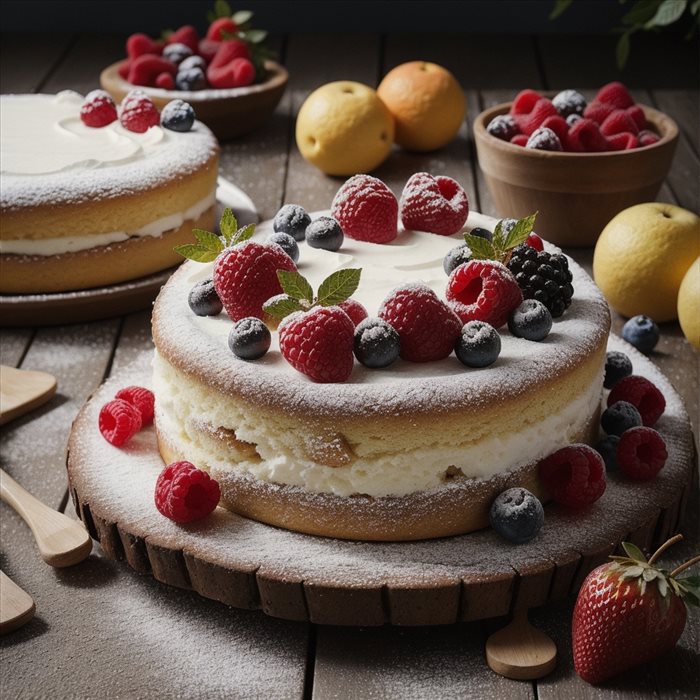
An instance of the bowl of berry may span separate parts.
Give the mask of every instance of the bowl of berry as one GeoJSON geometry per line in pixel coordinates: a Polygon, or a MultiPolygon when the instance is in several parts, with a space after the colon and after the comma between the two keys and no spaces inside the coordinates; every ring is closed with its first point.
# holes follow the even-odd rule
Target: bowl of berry
{"type": "Polygon", "coordinates": [[[473,125],[479,163],[498,211],[519,219],[538,209],[538,232],[559,246],[592,246],[609,220],[622,210],[635,204],[654,200],[670,168],[678,136],[678,127],[670,117],[648,106],[636,104],[623,84],[615,82],[603,86],[590,103],[576,90],[565,90],[550,98],[531,90],[522,90],[512,102],[497,105],[480,113],[473,125]]]}
{"type": "Polygon", "coordinates": [[[205,36],[200,36],[195,26],[185,25],[157,40],[142,33],[131,34],[126,43],[126,58],[105,68],[100,75],[101,86],[118,102],[134,88],[142,89],[160,110],[173,99],[183,100],[193,106],[199,119],[209,126],[220,140],[227,140],[244,134],[260,126],[272,113],[283,95],[289,76],[285,68],[270,58],[271,54],[264,45],[267,32],[251,28],[252,13],[248,11],[231,12],[226,3],[216,3],[223,16],[212,17],[205,36]]]}

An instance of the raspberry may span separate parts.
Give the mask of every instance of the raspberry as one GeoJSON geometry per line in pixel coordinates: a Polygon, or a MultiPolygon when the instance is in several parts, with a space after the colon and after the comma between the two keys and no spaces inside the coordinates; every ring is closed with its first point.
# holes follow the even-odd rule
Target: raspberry
{"type": "Polygon", "coordinates": [[[129,386],[120,390],[115,394],[115,398],[123,400],[137,408],[141,416],[141,426],[146,426],[152,424],[154,416],[154,404],[155,398],[153,392],[143,387],[135,386],[129,386]]]}
{"type": "Polygon", "coordinates": [[[113,445],[120,446],[126,443],[141,427],[141,414],[135,406],[121,399],[115,399],[105,404],[100,411],[98,421],[98,426],[101,433],[106,440],[113,445]]]}
{"type": "Polygon", "coordinates": [[[606,486],[604,462],[600,454],[585,444],[572,444],[553,453],[540,462],[538,468],[540,480],[557,503],[575,509],[583,508],[597,501],[604,493],[606,486]]]}
{"type": "Polygon", "coordinates": [[[118,63],[117,71],[119,75],[123,80],[127,80],[130,68],[131,62],[130,58],[122,61],[118,63]]]}
{"type": "Polygon", "coordinates": [[[598,126],[595,122],[588,118],[584,118],[577,122],[570,128],[568,138],[569,147],[572,151],[585,152],[603,152],[609,149],[608,143],[598,126]]]}
{"type": "Polygon", "coordinates": [[[627,132],[622,132],[608,137],[607,140],[610,151],[630,150],[639,147],[639,142],[637,137],[635,134],[627,132]]]}
{"type": "Polygon", "coordinates": [[[241,57],[235,58],[225,65],[221,66],[216,66],[210,65],[206,74],[209,84],[213,87],[220,89],[245,86],[254,82],[255,78],[255,68],[249,59],[241,57]]]}
{"type": "Polygon", "coordinates": [[[296,370],[304,374],[314,381],[319,383],[344,382],[350,376],[354,362],[353,348],[355,325],[346,312],[337,306],[316,307],[307,312],[299,311],[287,316],[279,326],[279,343],[281,354],[296,370]]]}
{"type": "Polygon", "coordinates": [[[529,114],[531,112],[535,105],[541,98],[540,94],[530,89],[526,89],[517,94],[513,102],[510,111],[511,115],[529,114]]]}
{"type": "Polygon", "coordinates": [[[550,116],[544,120],[540,128],[547,128],[554,132],[558,138],[561,145],[561,150],[568,150],[567,142],[569,126],[564,118],[560,116],[550,116]]]}
{"type": "Polygon", "coordinates": [[[206,36],[207,39],[222,42],[239,31],[238,25],[233,21],[231,17],[220,17],[211,23],[207,31],[206,36]]]}
{"type": "Polygon", "coordinates": [[[537,233],[531,232],[525,242],[528,246],[534,249],[539,252],[542,252],[544,249],[544,244],[542,239],[537,233]]]}
{"type": "Polygon", "coordinates": [[[651,131],[645,129],[639,132],[638,137],[639,145],[643,147],[651,145],[659,141],[660,139],[658,135],[651,131]]]}
{"type": "Polygon", "coordinates": [[[134,59],[144,54],[160,55],[163,47],[157,42],[145,34],[141,33],[134,33],[128,37],[126,44],[126,52],[129,59],[134,59]]]}
{"type": "Polygon", "coordinates": [[[172,90],[175,86],[175,81],[172,75],[167,72],[163,72],[158,75],[155,80],[156,87],[167,90],[172,90]]]}
{"type": "Polygon", "coordinates": [[[638,375],[630,375],[620,380],[612,389],[607,400],[607,405],[610,406],[618,401],[626,401],[634,405],[640,413],[644,426],[653,426],[665,410],[665,400],[663,395],[657,387],[647,379],[638,375]]]}
{"type": "Polygon", "coordinates": [[[264,313],[262,307],[263,303],[271,297],[281,293],[282,289],[277,276],[277,270],[296,271],[296,266],[289,256],[276,244],[262,244],[249,240],[224,250],[217,258],[214,265],[213,279],[216,291],[227,313],[233,322],[252,315],[263,320],[264,313]]]}
{"type": "Polygon", "coordinates": [[[491,135],[502,140],[509,141],[511,140],[513,136],[517,135],[519,130],[512,115],[507,114],[505,115],[499,115],[493,118],[489,123],[486,130],[491,135]]]}
{"type": "Polygon", "coordinates": [[[646,117],[642,108],[637,105],[633,105],[625,110],[625,112],[635,123],[639,131],[643,130],[647,128],[647,122],[646,117]]]}
{"type": "Polygon", "coordinates": [[[185,461],[171,463],[165,467],[158,477],[155,490],[155,505],[159,512],[173,521],[180,523],[186,523],[201,519],[210,514],[217,506],[220,499],[220,489],[217,481],[213,480],[207,473],[195,467],[192,463],[185,461]]]}
{"type": "Polygon", "coordinates": [[[194,54],[198,52],[199,39],[198,33],[195,27],[190,25],[184,25],[176,31],[169,35],[166,41],[167,44],[173,44],[178,43],[183,44],[189,48],[192,52],[194,54]]]}
{"type": "Polygon", "coordinates": [[[147,131],[150,127],[159,125],[160,121],[160,116],[156,107],[143,91],[137,90],[132,90],[126,96],[121,104],[120,122],[124,128],[130,131],[141,133],[147,131]]]}
{"type": "Polygon", "coordinates": [[[351,298],[350,298],[337,305],[344,310],[353,322],[354,326],[357,326],[363,320],[368,317],[368,313],[365,307],[357,301],[351,298]]]}
{"type": "Polygon", "coordinates": [[[395,239],[397,235],[398,201],[389,188],[380,180],[368,175],[360,174],[352,177],[343,184],[334,197],[331,207],[331,214],[340,224],[346,236],[358,240],[379,243],[387,243],[395,239]]]}
{"type": "Polygon", "coordinates": [[[448,301],[463,323],[473,320],[484,321],[497,328],[505,324],[511,311],[523,301],[523,295],[515,278],[505,266],[498,262],[486,260],[473,260],[456,268],[449,277],[446,293],[448,301]]]}
{"type": "Polygon", "coordinates": [[[545,119],[551,116],[558,116],[558,112],[550,100],[546,98],[540,98],[529,113],[516,115],[515,120],[521,132],[529,136],[540,127],[545,119]]]}
{"type": "Polygon", "coordinates": [[[602,123],[600,129],[601,133],[606,136],[611,136],[616,134],[625,132],[634,134],[638,133],[638,128],[634,120],[623,110],[619,109],[612,112],[602,123]]]}
{"type": "Polygon", "coordinates": [[[533,132],[526,143],[526,148],[538,150],[555,151],[562,151],[562,145],[557,135],[553,130],[544,127],[540,127],[533,132]]]}
{"type": "Polygon", "coordinates": [[[216,54],[220,46],[221,42],[206,38],[204,38],[199,41],[198,48],[198,54],[204,59],[206,63],[210,63],[216,54]]]}
{"type": "Polygon", "coordinates": [[[132,60],[130,64],[127,80],[133,85],[154,87],[157,76],[165,72],[175,76],[177,69],[175,64],[159,56],[148,54],[144,54],[132,60]]]}
{"type": "Polygon", "coordinates": [[[425,231],[441,235],[452,235],[461,230],[468,216],[469,207],[466,193],[459,183],[446,176],[434,176],[425,172],[418,172],[411,176],[404,187],[400,201],[400,217],[405,229],[425,231]]]}
{"type": "Polygon", "coordinates": [[[223,41],[218,45],[216,53],[210,63],[210,67],[219,68],[227,65],[237,58],[243,58],[250,59],[250,51],[247,44],[243,41],[238,39],[223,41]]]}
{"type": "Polygon", "coordinates": [[[395,329],[400,337],[400,356],[407,361],[416,362],[424,362],[443,359],[451,353],[461,329],[462,323],[457,315],[426,284],[414,283],[401,286],[392,291],[380,307],[378,315],[395,329]]]}
{"type": "Polygon", "coordinates": [[[510,143],[518,146],[525,147],[528,141],[528,136],[524,134],[518,134],[510,139],[510,143]]]}
{"type": "Polygon", "coordinates": [[[620,438],[617,449],[616,456],[619,467],[628,477],[641,481],[647,481],[654,478],[665,464],[668,456],[665,441],[657,431],[648,427],[634,427],[624,432],[620,438]]]}
{"type": "Polygon", "coordinates": [[[105,90],[94,90],[87,94],[81,107],[80,114],[81,121],[87,126],[95,128],[103,127],[113,122],[118,118],[116,106],[110,95],[105,90]]]}
{"type": "Polygon", "coordinates": [[[584,111],[583,117],[597,123],[599,125],[615,110],[614,106],[597,101],[594,101],[589,104],[584,111]]]}
{"type": "Polygon", "coordinates": [[[595,100],[605,104],[609,104],[618,109],[625,109],[635,104],[626,87],[621,82],[615,81],[602,86],[596,95],[595,100]]]}

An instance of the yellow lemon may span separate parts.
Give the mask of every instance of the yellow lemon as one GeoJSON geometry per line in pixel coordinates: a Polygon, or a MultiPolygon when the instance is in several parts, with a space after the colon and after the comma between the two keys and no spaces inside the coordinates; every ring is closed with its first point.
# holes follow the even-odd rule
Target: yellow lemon
{"type": "Polygon", "coordinates": [[[700,351],[700,256],[695,261],[687,271],[682,281],[678,295],[678,317],[681,328],[688,341],[696,350],[700,351]]]}
{"type": "Polygon", "coordinates": [[[607,224],[596,244],[593,262],[594,279],[615,310],[628,317],[645,314],[657,322],[669,321],[677,318],[677,303],[679,287],[688,269],[700,253],[700,218],[693,213],[673,205],[661,203],[644,203],[623,210],[607,224]]]}
{"type": "Polygon", "coordinates": [[[396,121],[396,143],[409,150],[428,151],[437,149],[449,143],[456,135],[464,119],[466,111],[464,94],[458,82],[448,70],[437,64],[423,61],[413,61],[396,66],[384,77],[377,90],[379,96],[389,109],[396,121]]]}
{"type": "Polygon", "coordinates": [[[309,95],[299,111],[296,124],[296,143],[303,157],[324,172],[331,175],[347,175],[370,172],[381,164],[389,154],[394,139],[394,123],[390,112],[372,88],[361,83],[350,81],[336,81],[322,86],[309,95]]]}

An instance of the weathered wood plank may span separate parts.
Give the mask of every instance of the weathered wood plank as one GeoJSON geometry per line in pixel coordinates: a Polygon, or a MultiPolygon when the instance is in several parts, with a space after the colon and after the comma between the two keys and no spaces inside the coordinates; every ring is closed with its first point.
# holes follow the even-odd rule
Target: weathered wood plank
{"type": "Polygon", "coordinates": [[[45,35],[3,34],[1,38],[2,48],[0,55],[0,92],[5,93],[28,93],[44,90],[43,84],[50,74],[58,65],[75,40],[72,35],[49,34],[45,35]]]}

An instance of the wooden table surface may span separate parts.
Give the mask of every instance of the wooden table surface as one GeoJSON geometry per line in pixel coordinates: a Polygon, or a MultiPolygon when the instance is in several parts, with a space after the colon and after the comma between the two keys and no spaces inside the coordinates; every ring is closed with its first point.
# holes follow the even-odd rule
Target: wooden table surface
{"type": "MultiPolygon", "coordinates": [[[[531,618],[555,639],[561,656],[554,674],[536,683],[511,681],[490,672],[483,659],[484,638],[504,621],[421,628],[332,628],[272,619],[259,612],[241,611],[160,584],[104,557],[97,545],[89,560],[68,570],[52,570],[40,560],[27,526],[4,502],[0,507],[2,543],[0,567],[36,599],[37,615],[26,627],[1,639],[2,661],[0,684],[4,697],[363,698],[583,698],[696,697],[700,686],[697,615],[692,617],[676,650],[598,689],[585,684],[573,672],[569,639],[572,601],[532,612],[531,618]]],[[[272,43],[291,74],[288,91],[271,121],[258,131],[222,147],[221,172],[253,198],[263,219],[272,217],[284,202],[298,202],[309,210],[327,208],[341,181],[324,176],[300,157],[293,140],[294,116],[309,91],[332,79],[353,79],[373,85],[394,65],[417,58],[433,60],[451,69],[465,89],[470,114],[458,138],[443,150],[423,155],[395,152],[377,173],[398,195],[409,175],[418,170],[450,175],[464,184],[473,209],[498,216],[477,165],[469,124],[482,108],[509,99],[521,88],[549,89],[578,88],[590,96],[597,87],[617,77],[613,63],[613,44],[610,37],[441,35],[339,35],[274,37],[272,43]]],[[[0,334],[2,364],[51,372],[58,378],[58,395],[46,406],[5,426],[0,441],[2,467],[51,507],[69,511],[64,457],[69,428],[79,408],[105,377],[134,362],[145,362],[152,348],[147,310],[121,318],[65,327],[39,328],[5,329],[0,334]]],[[[631,66],[623,76],[639,101],[666,111],[680,124],[681,136],[672,171],[658,198],[697,211],[699,181],[697,55],[678,38],[663,35],[634,43],[631,66]]],[[[122,57],[124,36],[14,36],[2,37],[1,92],[51,92],[71,88],[84,93],[96,87],[100,68],[122,57]]],[[[685,399],[697,438],[699,357],[684,339],[677,324],[666,324],[653,359],[685,399]]],[[[672,561],[685,560],[698,549],[698,490],[696,484],[685,525],[686,541],[673,552],[672,561]]],[[[590,269],[592,250],[568,250],[569,254],[590,269]]],[[[623,320],[615,316],[613,329],[619,334],[623,320]]]]}

